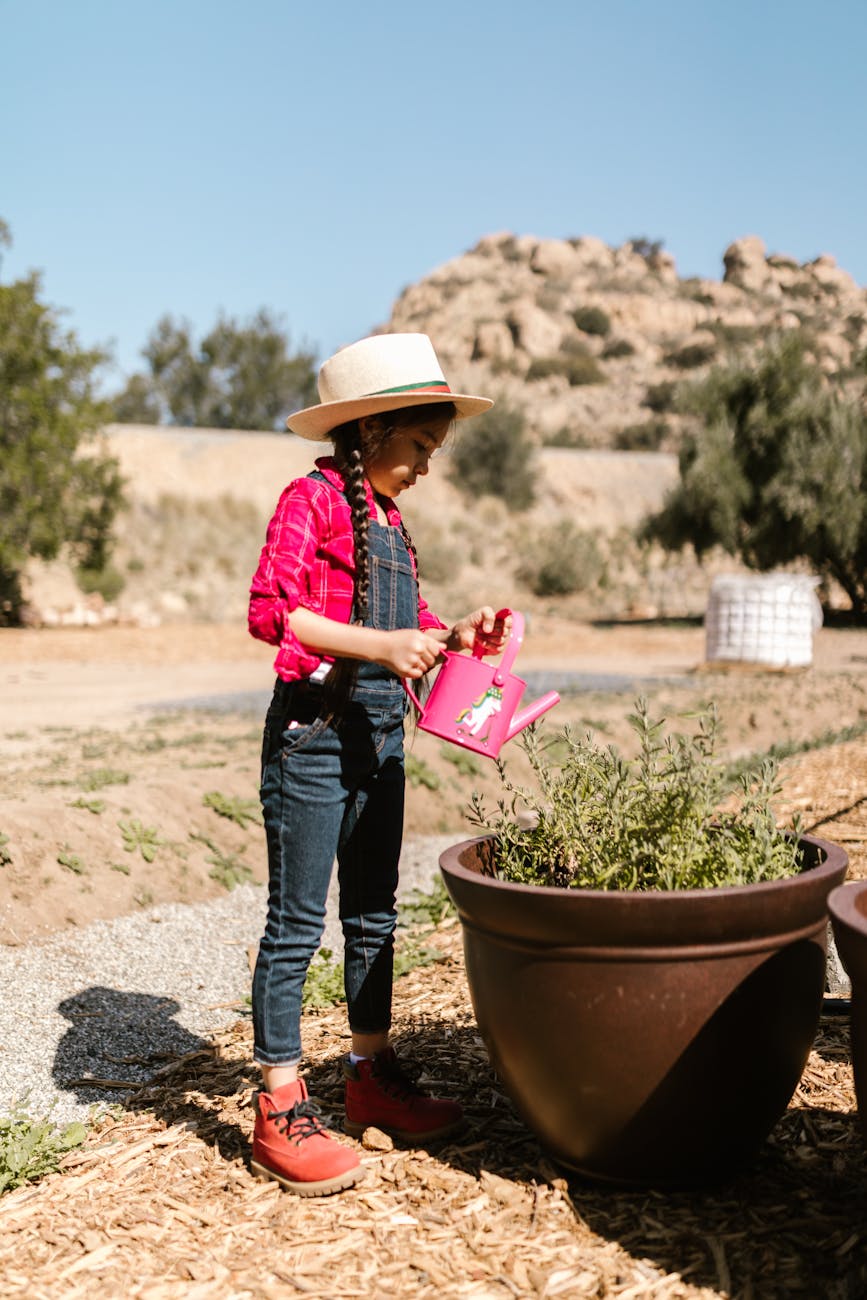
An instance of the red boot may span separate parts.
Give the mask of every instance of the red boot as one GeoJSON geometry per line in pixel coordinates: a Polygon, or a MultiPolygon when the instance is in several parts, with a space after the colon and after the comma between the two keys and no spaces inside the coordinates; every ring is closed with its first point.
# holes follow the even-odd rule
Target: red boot
{"type": "Polygon", "coordinates": [[[345,1132],[358,1138],[367,1127],[373,1126],[404,1141],[420,1142],[444,1136],[460,1127],[463,1122],[463,1110],[458,1102],[427,1097],[400,1068],[393,1048],[389,1047],[369,1058],[352,1065],[347,1057],[344,1062],[345,1086],[345,1132]]]}
{"type": "Polygon", "coordinates": [[[254,1097],[256,1112],[251,1169],[257,1176],[276,1180],[286,1189],[300,1196],[326,1195],[351,1186],[365,1174],[356,1152],[338,1142],[322,1124],[319,1110],[309,1099],[304,1081],[298,1080],[269,1093],[260,1090],[254,1097]]]}

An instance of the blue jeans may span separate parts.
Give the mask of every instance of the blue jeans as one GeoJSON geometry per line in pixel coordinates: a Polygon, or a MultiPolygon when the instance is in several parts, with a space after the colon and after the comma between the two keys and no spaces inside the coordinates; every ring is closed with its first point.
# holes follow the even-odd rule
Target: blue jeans
{"type": "Polygon", "coordinates": [[[254,1060],[265,1065],[290,1065],[301,1061],[300,1018],[303,983],[323,930],[327,894],[335,856],[339,865],[340,915],[345,943],[344,978],[350,1028],[361,1033],[383,1032],[390,1028],[396,891],[403,824],[404,789],[403,726],[407,700],[399,680],[389,675],[366,680],[362,675],[340,721],[326,724],[322,716],[322,690],[305,682],[277,682],[265,725],[261,790],[269,857],[269,907],[253,980],[254,1060]]]}

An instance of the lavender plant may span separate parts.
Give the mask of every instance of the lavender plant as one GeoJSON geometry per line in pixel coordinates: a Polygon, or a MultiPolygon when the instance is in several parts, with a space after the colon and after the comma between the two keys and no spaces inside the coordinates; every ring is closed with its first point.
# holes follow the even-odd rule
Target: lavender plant
{"type": "Polygon", "coordinates": [[[537,728],[527,729],[522,740],[535,778],[535,790],[514,784],[502,759],[498,767],[504,793],[492,810],[474,793],[468,819],[494,840],[494,864],[501,879],[528,884],[608,890],[670,890],[733,886],[778,879],[800,871],[799,824],[789,834],[778,828],[771,804],[779,791],[777,765],[769,758],[739,777],[737,795],[732,795],[724,764],[716,756],[719,728],[716,706],[709,705],[696,716],[694,734],[665,734],[665,719],[651,719],[646,700],[640,698],[628,720],[638,736],[638,756],[628,760],[613,746],[601,747],[589,734],[579,739],[567,728],[552,745],[537,728]]]}

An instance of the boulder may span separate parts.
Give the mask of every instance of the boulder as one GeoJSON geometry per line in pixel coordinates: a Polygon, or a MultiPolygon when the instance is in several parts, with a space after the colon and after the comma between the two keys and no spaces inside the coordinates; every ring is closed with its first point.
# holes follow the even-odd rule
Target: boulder
{"type": "Polygon", "coordinates": [[[665,283],[677,283],[678,277],[675,258],[669,251],[659,249],[647,258],[647,267],[665,283]]]}
{"type": "Polygon", "coordinates": [[[550,356],[558,350],[562,336],[561,327],[554,318],[531,302],[524,300],[513,304],[508,310],[507,323],[513,333],[514,342],[533,359],[550,356]]]}
{"type": "Polygon", "coordinates": [[[758,236],[749,235],[731,244],[726,250],[723,257],[725,271],[724,280],[735,284],[751,292],[780,293],[780,289],[765,256],[765,244],[758,236]]]}
{"type": "Polygon", "coordinates": [[[504,321],[485,321],[478,326],[473,347],[473,359],[478,359],[499,362],[508,360],[514,355],[515,345],[512,332],[504,321]]]}
{"type": "Polygon", "coordinates": [[[530,267],[533,272],[554,279],[569,280],[582,268],[582,261],[577,251],[567,240],[545,239],[539,241],[534,250],[530,259],[530,267]]]}
{"type": "Polygon", "coordinates": [[[577,255],[578,265],[583,268],[596,268],[609,269],[614,266],[614,251],[602,240],[592,236],[584,236],[569,241],[577,255]]]}
{"type": "Polygon", "coordinates": [[[824,290],[840,294],[851,294],[859,292],[859,286],[850,274],[837,266],[836,260],[831,254],[823,254],[807,265],[807,269],[813,278],[824,290]]]}

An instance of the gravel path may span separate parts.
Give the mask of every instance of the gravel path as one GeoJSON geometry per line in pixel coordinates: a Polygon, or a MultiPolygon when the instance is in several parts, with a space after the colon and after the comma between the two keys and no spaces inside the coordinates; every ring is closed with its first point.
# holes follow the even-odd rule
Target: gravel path
{"type": "MultiPolygon", "coordinates": [[[[56,1124],[86,1117],[91,1105],[122,1101],[125,1091],[79,1082],[85,1077],[141,1083],[151,1077],[165,1059],[202,1047],[207,1035],[234,1021],[250,983],[247,948],[260,939],[267,897],[263,886],[245,885],[216,900],[192,905],[171,904],[53,936],[45,942],[0,949],[0,1115],[26,1095],[26,1109],[36,1117],[49,1111],[56,1124]]],[[[399,895],[414,889],[429,891],[438,873],[438,855],[455,836],[407,839],[402,856],[399,895]]],[[[333,888],[322,944],[340,954],[342,943],[333,888]]]]}

